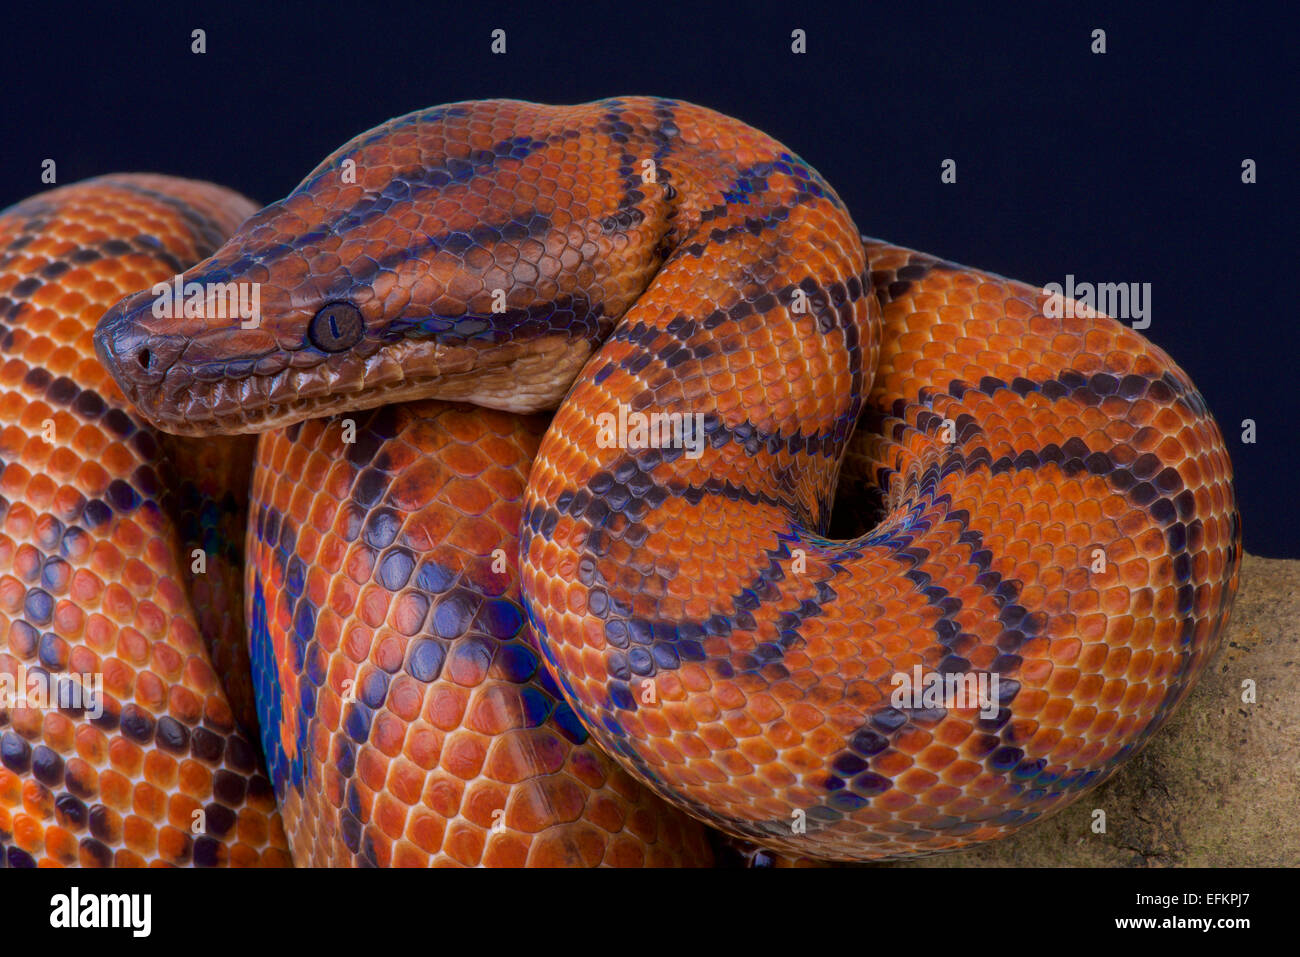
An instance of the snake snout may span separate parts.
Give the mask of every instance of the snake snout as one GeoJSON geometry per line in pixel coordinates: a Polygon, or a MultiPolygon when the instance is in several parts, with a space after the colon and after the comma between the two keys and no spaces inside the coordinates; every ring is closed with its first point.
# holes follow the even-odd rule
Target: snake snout
{"type": "Polygon", "coordinates": [[[100,361],[131,399],[138,401],[142,390],[157,386],[163,382],[167,372],[179,358],[184,348],[184,341],[178,337],[151,333],[134,318],[133,297],[116,304],[103,316],[97,325],[94,337],[95,350],[100,361]]]}

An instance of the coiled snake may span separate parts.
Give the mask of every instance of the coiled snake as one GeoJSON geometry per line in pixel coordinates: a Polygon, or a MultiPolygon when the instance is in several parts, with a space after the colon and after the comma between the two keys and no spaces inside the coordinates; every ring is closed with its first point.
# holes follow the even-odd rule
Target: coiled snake
{"type": "MultiPolygon", "coordinates": [[[[160,289],[143,288],[106,312],[94,336],[99,356],[140,414],[158,429],[195,437],[262,431],[251,492],[246,592],[253,680],[255,720],[296,863],[689,864],[710,859],[699,821],[774,850],[825,859],[875,860],[959,847],[1008,834],[1102,783],[1168,718],[1216,647],[1236,590],[1241,538],[1225,444],[1199,393],[1167,355],[1127,327],[1024,285],[860,236],[835,191],[798,156],[738,120],[673,100],[623,97],[570,108],[493,100],[434,107],[380,125],[335,151],[285,199],[248,218],[216,252],[191,241],[171,314],[159,315],[160,289]],[[244,322],[220,308],[233,289],[257,291],[258,315],[244,322]],[[899,698],[912,680],[941,693],[899,698]]],[[[119,230],[124,256],[157,254],[161,230],[234,219],[186,193],[159,186],[149,223],[119,230]]],[[[30,285],[53,254],[4,276],[10,355],[24,351],[18,332],[58,305],[30,285]]],[[[6,431],[5,467],[32,470],[37,413],[23,412],[6,431]]],[[[46,651],[38,622],[10,598],[9,643],[46,651]]],[[[142,697],[138,680],[132,707],[192,729],[209,720],[142,697]]],[[[9,809],[15,787],[59,789],[30,763],[0,781],[9,809]]],[[[29,812],[25,848],[53,834],[54,819],[29,812]]],[[[5,236],[41,232],[21,205],[7,216],[5,236]]],[[[5,582],[37,573],[9,544],[5,582]]],[[[127,523],[120,492],[102,498],[109,523],[127,523]]],[[[146,773],[174,733],[139,747],[146,773]]],[[[135,265],[120,287],[158,281],[135,265]]],[[[82,353],[70,362],[93,383],[95,368],[82,353]]],[[[0,822],[0,838],[18,847],[18,828],[0,822]]],[[[68,746],[87,726],[69,718],[68,746]]],[[[125,606],[116,627],[136,629],[125,606]]]]}

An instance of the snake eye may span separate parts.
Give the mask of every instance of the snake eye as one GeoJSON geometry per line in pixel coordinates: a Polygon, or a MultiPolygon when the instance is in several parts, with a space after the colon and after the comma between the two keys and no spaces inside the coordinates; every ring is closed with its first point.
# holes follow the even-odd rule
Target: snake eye
{"type": "Polygon", "coordinates": [[[322,307],[311,320],[308,335],[311,344],[320,350],[329,353],[336,353],[348,349],[361,339],[364,329],[364,321],[360,310],[350,302],[332,302],[322,307]]]}

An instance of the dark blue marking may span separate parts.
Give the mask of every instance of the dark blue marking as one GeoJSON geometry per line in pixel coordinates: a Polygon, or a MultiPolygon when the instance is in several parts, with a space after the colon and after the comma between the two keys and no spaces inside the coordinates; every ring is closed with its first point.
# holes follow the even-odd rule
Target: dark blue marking
{"type": "Polygon", "coordinates": [[[516,683],[528,682],[537,672],[539,662],[537,653],[522,643],[512,642],[504,644],[498,649],[494,659],[494,666],[503,679],[516,683]]]}
{"type": "Polygon", "coordinates": [[[306,773],[305,760],[308,744],[306,721],[300,721],[296,743],[296,754],[292,757],[286,754],[280,740],[280,730],[282,725],[281,692],[273,645],[269,631],[264,585],[259,572],[255,574],[252,597],[252,615],[250,623],[250,662],[259,719],[260,736],[269,774],[278,799],[283,800],[289,787],[303,795],[306,773]]]}
{"type": "Polygon", "coordinates": [[[24,607],[25,616],[35,623],[43,625],[47,624],[51,621],[54,607],[54,601],[51,595],[42,589],[34,588],[27,592],[24,607]]]}
{"type": "Polygon", "coordinates": [[[354,742],[362,744],[368,740],[374,711],[354,699],[345,705],[345,711],[343,725],[345,731],[354,742]]]}
{"type": "Polygon", "coordinates": [[[413,643],[409,656],[407,671],[419,681],[429,683],[439,676],[445,660],[446,652],[442,643],[434,639],[423,639],[413,643]]]}
{"type": "Polygon", "coordinates": [[[378,709],[386,699],[389,681],[388,676],[379,670],[369,671],[366,677],[360,683],[357,696],[361,702],[371,709],[378,709]]]}
{"type": "Polygon", "coordinates": [[[560,700],[553,711],[551,717],[552,721],[567,740],[576,745],[585,743],[589,736],[587,731],[573,709],[567,701],[560,700]]]}
{"type": "MultiPolygon", "coordinates": [[[[379,191],[366,193],[355,205],[316,227],[316,231],[336,235],[364,227],[371,222],[388,214],[394,204],[415,200],[424,193],[471,181],[494,167],[503,159],[521,160],[551,144],[564,141],[566,133],[559,133],[540,141],[517,137],[501,141],[488,150],[476,150],[467,158],[448,156],[439,165],[424,165],[398,170],[379,191]]],[[[201,283],[228,282],[257,265],[267,265],[296,252],[301,247],[296,243],[273,243],[263,248],[246,250],[228,265],[210,268],[203,275],[192,277],[192,281],[201,283]]],[[[288,197],[267,207],[254,218],[265,222],[287,207],[298,196],[315,188],[336,163],[403,125],[420,121],[404,117],[349,143],[335,154],[338,158],[319,171],[309,175],[288,197]]],[[[446,237],[434,237],[426,240],[427,246],[438,248],[446,237]]],[[[423,255],[425,251],[407,251],[407,256],[423,255]]],[[[447,114],[429,113],[430,121],[447,114]]]]}
{"type": "Polygon", "coordinates": [[[478,615],[478,623],[489,635],[500,640],[506,640],[516,637],[523,623],[523,615],[514,601],[503,598],[486,601],[481,608],[478,615]]]}
{"type": "Polygon", "coordinates": [[[427,562],[421,566],[417,576],[416,583],[419,588],[431,594],[438,595],[450,589],[456,580],[456,574],[449,569],[432,562],[427,562]]]}

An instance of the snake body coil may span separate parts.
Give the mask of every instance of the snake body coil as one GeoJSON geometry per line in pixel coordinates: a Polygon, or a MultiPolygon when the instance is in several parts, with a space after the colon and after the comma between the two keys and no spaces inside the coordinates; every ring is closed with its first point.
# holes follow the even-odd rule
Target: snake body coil
{"type": "MultiPolygon", "coordinates": [[[[159,428],[194,435],[277,429],[261,439],[250,535],[250,618],[262,740],[298,860],[599,861],[637,814],[658,823],[629,860],[698,861],[698,831],[626,784],[597,827],[549,844],[524,837],[602,802],[580,792],[559,812],[544,782],[589,735],[632,776],[697,819],[777,850],[832,859],[879,859],[958,847],[1008,834],[1106,780],[1172,713],[1217,645],[1237,583],[1240,533],[1225,444],[1199,393],[1169,357],[1134,331],[1028,286],[876,241],[863,241],[835,192],[812,168],[766,135],[718,113],[667,99],[625,98],[566,108],[499,100],[448,105],[398,118],[349,142],[181,279],[202,291],[255,283],[262,310],[250,328],[204,309],[161,320],[146,289],[106,313],[96,336],[100,356],[141,412],[159,428]],[[304,420],[430,397],[525,413],[558,407],[523,487],[521,432],[490,414],[433,406],[297,425],[304,420]],[[489,569],[496,546],[513,552],[511,507],[518,513],[523,620],[513,574],[489,569]],[[938,678],[944,696],[898,697],[908,680],[938,678]],[[648,442],[635,422],[670,423],[648,442]]],[[[595,792],[620,775],[589,749],[595,792]]]]}
{"type": "Polygon", "coordinates": [[[209,438],[202,456],[190,462],[130,411],[118,388],[92,354],[92,330],[105,309],[127,292],[152,285],[210,253],[255,206],[220,187],[167,177],[131,175],[107,177],[49,191],[0,213],[0,553],[0,866],[284,865],[289,859],[284,829],[254,743],[238,727],[251,693],[231,705],[212,662],[229,672],[231,689],[241,689],[242,618],[230,615],[224,581],[239,574],[238,563],[197,578],[186,574],[191,548],[212,548],[231,492],[221,486],[217,457],[238,468],[241,446],[209,438]]]}

